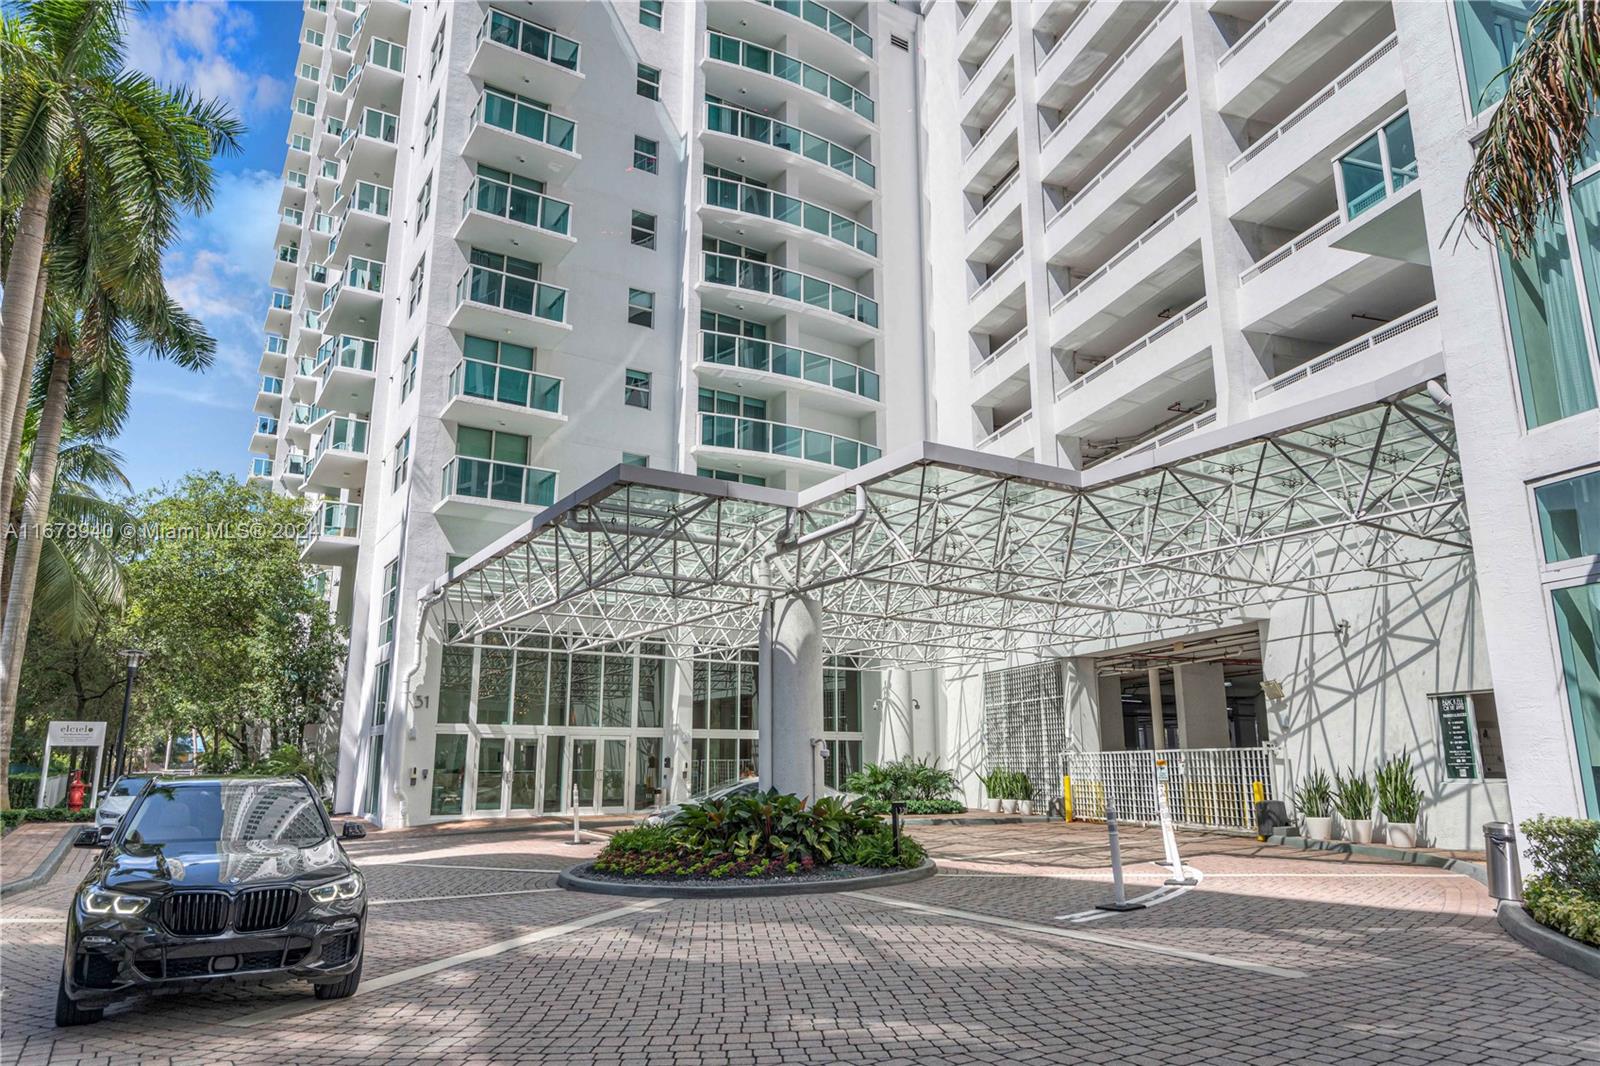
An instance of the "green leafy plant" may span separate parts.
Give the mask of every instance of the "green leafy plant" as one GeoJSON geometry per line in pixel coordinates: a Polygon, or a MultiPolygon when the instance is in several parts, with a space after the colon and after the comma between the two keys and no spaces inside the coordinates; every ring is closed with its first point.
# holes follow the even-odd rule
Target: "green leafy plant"
{"type": "Polygon", "coordinates": [[[1339,816],[1347,821],[1371,819],[1375,798],[1372,786],[1365,774],[1357,774],[1352,767],[1348,777],[1335,772],[1334,783],[1334,806],[1339,816]]]}
{"type": "Polygon", "coordinates": [[[8,806],[12,808],[30,808],[37,798],[40,776],[36,771],[29,773],[16,773],[9,776],[7,783],[7,788],[9,801],[8,806]]]}
{"type": "Polygon", "coordinates": [[[0,828],[7,833],[21,824],[33,822],[87,822],[93,820],[95,812],[89,807],[75,812],[63,807],[45,808],[23,807],[0,811],[0,828]]]}
{"type": "Polygon", "coordinates": [[[1385,762],[1377,771],[1375,777],[1379,808],[1387,822],[1414,824],[1420,811],[1423,795],[1416,781],[1415,772],[1409,754],[1404,752],[1385,762]]]}
{"type": "Polygon", "coordinates": [[[857,837],[852,843],[848,860],[856,865],[874,868],[914,868],[921,865],[926,857],[925,849],[916,841],[902,834],[900,841],[900,855],[895,856],[893,833],[889,827],[880,827],[877,831],[857,837]]]}
{"type": "Polygon", "coordinates": [[[907,757],[889,763],[869,764],[846,776],[842,790],[885,804],[897,801],[904,802],[945,800],[958,789],[956,779],[950,771],[939,768],[936,762],[929,760],[916,760],[907,757]]]}
{"type": "Polygon", "coordinates": [[[1540,817],[1524,820],[1519,827],[1526,841],[1529,857],[1540,876],[1548,876],[1561,885],[1600,899],[1600,821],[1566,817],[1540,817]]]}
{"type": "Polygon", "coordinates": [[[1333,786],[1323,771],[1319,769],[1316,772],[1306,777],[1295,791],[1295,803],[1302,816],[1309,818],[1323,818],[1329,816],[1333,795],[1333,786]]]}

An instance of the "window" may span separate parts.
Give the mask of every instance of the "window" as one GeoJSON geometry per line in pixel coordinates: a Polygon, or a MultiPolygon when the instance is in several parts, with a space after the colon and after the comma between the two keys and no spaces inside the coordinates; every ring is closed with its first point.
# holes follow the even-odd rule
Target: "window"
{"type": "Polygon", "coordinates": [[[658,142],[635,134],[634,141],[633,170],[653,174],[658,173],[659,150],[658,142]]]}
{"type": "Polygon", "coordinates": [[[376,666],[374,673],[372,728],[378,729],[384,726],[386,720],[391,670],[391,661],[386,659],[376,666]]]}
{"type": "Polygon", "coordinates": [[[640,64],[637,66],[636,85],[636,91],[639,96],[655,101],[660,101],[660,81],[661,73],[659,69],[640,64]]]}
{"type": "Polygon", "coordinates": [[[635,246],[651,249],[656,249],[656,216],[635,210],[632,212],[631,231],[631,243],[635,246]]]}
{"type": "Polygon", "coordinates": [[[1600,555],[1600,469],[1579,476],[1550,483],[1536,488],[1534,494],[1540,528],[1545,564],[1550,565],[1600,555]]]}
{"type": "Polygon", "coordinates": [[[419,342],[414,342],[403,358],[401,367],[400,380],[400,399],[402,404],[414,388],[416,377],[419,352],[419,342]]]}
{"type": "Polygon", "coordinates": [[[421,300],[425,276],[426,254],[419,260],[410,277],[408,297],[408,316],[414,312],[417,305],[421,300]]]}
{"type": "Polygon", "coordinates": [[[625,372],[624,405],[647,409],[651,408],[651,373],[628,368],[625,372]]]}
{"type": "Polygon", "coordinates": [[[395,635],[397,611],[399,599],[399,578],[400,564],[398,558],[385,565],[379,629],[380,633],[380,643],[391,643],[395,635]]]}
{"type": "Polygon", "coordinates": [[[410,430],[408,429],[395,444],[393,455],[393,470],[391,491],[397,491],[406,480],[408,469],[410,449],[410,430]]]}
{"type": "Polygon", "coordinates": [[[631,324],[653,329],[654,301],[654,293],[630,288],[628,299],[628,321],[631,324]]]}
{"type": "Polygon", "coordinates": [[[308,135],[300,134],[292,134],[290,140],[290,146],[292,150],[303,152],[310,152],[311,148],[311,140],[308,135]]]}
{"type": "Polygon", "coordinates": [[[436,93],[425,116],[424,125],[423,153],[427,152],[437,132],[439,111],[439,95],[436,93]]]}
{"type": "Polygon", "coordinates": [[[645,467],[649,467],[649,456],[625,451],[622,453],[621,464],[625,466],[645,467]]]}
{"type": "Polygon", "coordinates": [[[650,29],[661,31],[663,23],[663,16],[664,0],[640,0],[639,20],[641,24],[650,29]]]}
{"type": "Polygon", "coordinates": [[[430,58],[429,81],[435,76],[438,66],[442,59],[444,53],[446,24],[442,21],[430,47],[430,58]]]}
{"type": "Polygon", "coordinates": [[[1589,817],[1600,818],[1600,582],[1553,589],[1551,593],[1568,706],[1571,715],[1580,771],[1580,778],[1589,817]]]}
{"type": "Polygon", "coordinates": [[[1503,97],[1505,90],[1503,72],[1523,43],[1529,16],[1537,5],[1529,0],[1456,0],[1455,6],[1468,90],[1470,111],[1477,115],[1503,97]]]}
{"type": "Polygon", "coordinates": [[[766,478],[758,475],[743,474],[704,467],[697,467],[697,476],[732,482],[737,482],[749,485],[766,486],[767,482],[766,478]]]}
{"type": "Polygon", "coordinates": [[[425,180],[417,197],[416,227],[418,231],[429,216],[431,209],[432,183],[432,172],[425,180]]]}

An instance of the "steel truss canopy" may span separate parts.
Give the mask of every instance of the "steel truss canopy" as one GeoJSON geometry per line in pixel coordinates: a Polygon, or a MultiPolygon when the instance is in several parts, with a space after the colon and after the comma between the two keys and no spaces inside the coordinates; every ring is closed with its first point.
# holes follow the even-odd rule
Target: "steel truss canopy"
{"type": "Polygon", "coordinates": [[[755,645],[763,599],[808,593],[822,605],[827,652],[882,668],[968,664],[1238,623],[1242,613],[1286,600],[1421,579],[1430,564],[1471,551],[1452,421],[1425,394],[1413,392],[1303,425],[1266,431],[1248,422],[1233,442],[1162,461],[1159,453],[1126,459],[1153,465],[1119,475],[1115,461],[1083,473],[924,442],[798,493],[633,467],[616,467],[453,570],[429,594],[442,603],[445,640],[519,645],[556,639],[579,652],[638,641],[658,642],[673,654],[732,658],[755,645]]]}

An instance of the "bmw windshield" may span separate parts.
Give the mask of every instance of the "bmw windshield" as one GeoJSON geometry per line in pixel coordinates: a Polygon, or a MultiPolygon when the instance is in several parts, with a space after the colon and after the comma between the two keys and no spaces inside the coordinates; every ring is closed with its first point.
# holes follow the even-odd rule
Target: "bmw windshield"
{"type": "Polygon", "coordinates": [[[331,835],[319,801],[308,788],[298,782],[237,780],[158,785],[151,790],[128,818],[124,838],[130,847],[169,847],[175,845],[215,844],[224,846],[264,841],[301,847],[319,844],[331,835]]]}

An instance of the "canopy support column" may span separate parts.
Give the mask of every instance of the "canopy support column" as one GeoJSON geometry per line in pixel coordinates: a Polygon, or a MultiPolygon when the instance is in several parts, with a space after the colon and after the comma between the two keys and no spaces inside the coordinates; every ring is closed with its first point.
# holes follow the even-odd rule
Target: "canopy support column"
{"type": "Polygon", "coordinates": [[[821,739],[823,723],[823,631],[820,605],[810,596],[798,595],[777,598],[762,616],[758,683],[767,682],[767,688],[758,692],[758,758],[762,787],[802,796],[813,796],[820,791],[822,765],[812,741],[821,739]]]}
{"type": "Polygon", "coordinates": [[[912,677],[910,670],[897,668],[887,672],[884,694],[881,704],[881,719],[879,735],[879,763],[914,757],[914,742],[912,677]]]}

